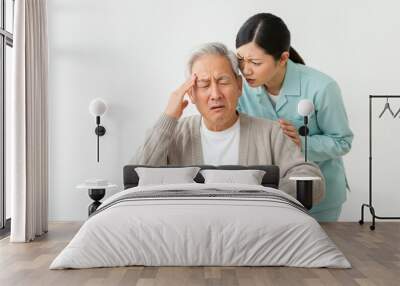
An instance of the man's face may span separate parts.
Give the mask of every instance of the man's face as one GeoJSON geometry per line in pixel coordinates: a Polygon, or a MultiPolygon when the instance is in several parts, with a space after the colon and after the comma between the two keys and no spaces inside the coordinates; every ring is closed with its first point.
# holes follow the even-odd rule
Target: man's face
{"type": "Polygon", "coordinates": [[[196,83],[190,97],[192,101],[196,106],[198,110],[209,125],[214,126],[223,126],[232,120],[236,115],[236,110],[238,99],[242,91],[242,82],[241,77],[237,77],[234,73],[230,64],[229,60],[222,56],[214,55],[206,55],[199,58],[192,66],[192,74],[196,74],[196,83]]]}

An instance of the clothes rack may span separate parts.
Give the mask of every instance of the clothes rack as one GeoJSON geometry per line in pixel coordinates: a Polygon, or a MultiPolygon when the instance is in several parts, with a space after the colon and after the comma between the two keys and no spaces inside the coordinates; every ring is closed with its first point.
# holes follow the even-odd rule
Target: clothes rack
{"type": "MultiPolygon", "coordinates": [[[[370,95],[369,98],[369,204],[364,203],[361,207],[361,219],[358,221],[361,226],[364,222],[364,209],[365,207],[369,208],[370,212],[372,216],[372,225],[370,225],[370,230],[375,230],[375,219],[389,220],[396,219],[400,219],[400,217],[390,217],[380,216],[376,215],[375,208],[373,207],[372,194],[372,104],[374,99],[384,99],[388,100],[390,98],[400,98],[400,95],[370,95]]],[[[397,111],[396,115],[399,113],[397,111]]]]}

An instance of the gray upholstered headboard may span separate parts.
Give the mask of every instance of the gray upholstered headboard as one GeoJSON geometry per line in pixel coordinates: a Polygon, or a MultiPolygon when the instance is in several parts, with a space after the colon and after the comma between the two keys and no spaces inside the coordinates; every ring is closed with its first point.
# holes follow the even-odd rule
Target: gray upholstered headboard
{"type": "MultiPolygon", "coordinates": [[[[216,169],[229,170],[252,169],[263,170],[267,173],[263,176],[262,185],[267,187],[278,188],[279,184],[279,167],[271,165],[243,166],[235,165],[214,166],[206,165],[197,165],[202,169],[216,169]]],[[[156,166],[134,165],[125,165],[123,171],[123,175],[124,189],[135,187],[138,185],[139,177],[134,169],[137,167],[156,167],[156,166]]],[[[198,183],[204,183],[204,179],[200,173],[193,179],[198,183]]],[[[168,167],[184,167],[182,166],[157,166],[163,168],[168,167]]]]}

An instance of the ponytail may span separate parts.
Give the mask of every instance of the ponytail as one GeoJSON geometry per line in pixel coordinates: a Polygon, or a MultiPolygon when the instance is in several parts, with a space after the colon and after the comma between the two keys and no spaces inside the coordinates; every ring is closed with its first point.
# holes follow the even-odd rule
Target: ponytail
{"type": "Polygon", "coordinates": [[[293,47],[290,47],[289,52],[290,55],[289,58],[291,60],[295,63],[296,63],[300,64],[305,65],[305,63],[303,59],[293,47]]]}

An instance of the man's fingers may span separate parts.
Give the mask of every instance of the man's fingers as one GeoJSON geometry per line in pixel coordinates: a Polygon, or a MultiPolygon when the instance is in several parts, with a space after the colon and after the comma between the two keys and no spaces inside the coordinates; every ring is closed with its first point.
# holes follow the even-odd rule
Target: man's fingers
{"type": "Polygon", "coordinates": [[[195,85],[196,77],[196,75],[194,75],[184,83],[179,89],[179,94],[183,96],[184,95],[195,85]]]}
{"type": "Polygon", "coordinates": [[[197,77],[193,76],[183,84],[183,89],[186,91],[194,86],[196,79],[196,78],[197,77]]]}
{"type": "Polygon", "coordinates": [[[188,100],[184,100],[182,103],[182,109],[185,109],[188,105],[189,101],[188,103],[188,100]]]}

